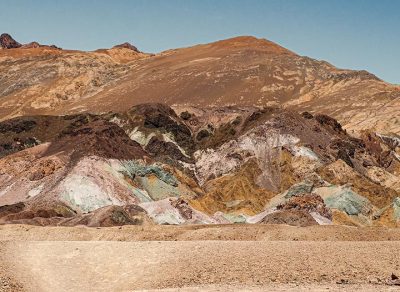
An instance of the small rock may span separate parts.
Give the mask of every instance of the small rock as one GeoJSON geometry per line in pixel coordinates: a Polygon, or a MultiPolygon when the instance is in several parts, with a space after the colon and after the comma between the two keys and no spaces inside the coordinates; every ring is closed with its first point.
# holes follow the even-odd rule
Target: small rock
{"type": "Polygon", "coordinates": [[[335,283],[337,284],[348,284],[348,280],[346,279],[340,279],[340,280],[335,283]]]}

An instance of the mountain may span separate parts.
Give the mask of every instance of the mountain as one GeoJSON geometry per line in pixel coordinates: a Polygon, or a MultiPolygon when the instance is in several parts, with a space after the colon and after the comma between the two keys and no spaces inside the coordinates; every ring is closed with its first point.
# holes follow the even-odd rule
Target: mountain
{"type": "Polygon", "coordinates": [[[383,81],[368,72],[337,69],[328,63],[300,56],[272,42],[251,37],[239,37],[209,44],[167,51],[155,55],[143,53],[129,43],[90,52],[74,51],[32,43],[0,50],[0,220],[0,224],[19,223],[42,225],[79,225],[96,226],[168,224],[216,224],[235,223],[286,224],[300,226],[333,224],[357,226],[400,226],[400,142],[397,116],[399,88],[383,81]]]}
{"type": "Polygon", "coordinates": [[[0,68],[3,72],[0,85],[0,103],[2,119],[29,114],[68,114],[82,112],[103,113],[109,111],[124,111],[128,107],[146,102],[160,102],[172,105],[215,106],[235,105],[242,106],[278,106],[299,111],[305,111],[327,114],[337,119],[349,132],[359,135],[361,130],[371,129],[383,134],[400,134],[399,122],[397,115],[400,104],[400,87],[384,82],[369,72],[339,69],[324,61],[319,61],[298,55],[272,42],[252,37],[238,37],[230,39],[186,48],[170,50],[154,55],[139,53],[135,46],[122,45],[92,52],[40,49],[16,49],[0,51],[0,68]]]}

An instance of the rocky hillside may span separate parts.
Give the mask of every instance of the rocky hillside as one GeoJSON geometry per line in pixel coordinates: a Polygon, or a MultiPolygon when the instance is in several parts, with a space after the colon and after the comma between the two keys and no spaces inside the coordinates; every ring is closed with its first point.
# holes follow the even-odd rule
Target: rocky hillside
{"type": "Polygon", "coordinates": [[[134,224],[282,223],[299,226],[322,224],[339,224],[357,226],[398,226],[400,217],[400,140],[366,131],[357,138],[350,136],[334,118],[321,114],[301,113],[276,107],[225,106],[221,107],[168,106],[164,104],[140,104],[123,111],[100,114],[80,114],[60,116],[35,115],[8,119],[0,123],[0,223],[24,223],[40,225],[69,225],[108,226],[134,224]]]}
{"type": "Polygon", "coordinates": [[[398,111],[400,107],[400,87],[389,84],[368,72],[339,69],[328,63],[301,56],[267,40],[250,37],[239,37],[208,44],[166,51],[155,55],[143,54],[136,47],[129,44],[118,45],[111,49],[88,52],[57,50],[51,47],[21,46],[10,37],[2,37],[2,47],[9,48],[0,51],[0,118],[4,120],[15,116],[43,114],[69,114],[85,112],[100,113],[111,111],[123,112],[129,107],[146,102],[159,102],[172,105],[211,106],[277,106],[300,112],[306,111],[327,114],[337,119],[350,133],[359,136],[362,130],[372,130],[381,134],[400,134],[398,111]]]}
{"type": "Polygon", "coordinates": [[[239,37],[208,44],[163,52],[155,55],[143,53],[129,43],[90,52],[74,51],[37,43],[20,44],[7,34],[2,34],[0,41],[0,223],[24,223],[42,225],[67,225],[109,226],[131,224],[189,224],[236,223],[287,224],[299,226],[322,224],[339,224],[357,226],[399,226],[400,215],[400,122],[398,118],[400,89],[367,72],[338,69],[326,62],[300,56],[272,42],[251,37],[239,37]]]}
{"type": "MultiPolygon", "coordinates": [[[[126,64],[132,61],[150,56],[125,45],[107,49],[98,50],[94,52],[87,52],[63,50],[53,46],[41,45],[35,42],[15,48],[7,46],[0,53],[0,119],[3,120],[11,117],[29,114],[42,114],[46,113],[53,114],[57,112],[63,113],[66,105],[76,101],[80,102],[102,91],[108,86],[113,86],[130,71],[131,65],[126,64]]],[[[68,111],[75,112],[82,112],[82,106],[77,106],[68,111]]]]}

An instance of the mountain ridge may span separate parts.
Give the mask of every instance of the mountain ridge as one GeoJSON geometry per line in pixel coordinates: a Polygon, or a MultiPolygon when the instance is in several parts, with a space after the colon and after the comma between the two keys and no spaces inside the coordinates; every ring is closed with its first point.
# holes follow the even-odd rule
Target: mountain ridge
{"type": "Polygon", "coordinates": [[[64,50],[52,52],[46,48],[32,48],[4,50],[0,51],[0,67],[9,80],[12,79],[13,86],[0,90],[1,119],[28,114],[68,114],[82,112],[100,113],[109,110],[123,110],[128,107],[145,102],[162,102],[170,105],[189,104],[196,106],[238,105],[245,106],[280,106],[299,110],[324,113],[334,116],[349,130],[356,134],[362,130],[371,129],[384,133],[400,133],[400,122],[396,117],[396,111],[400,106],[400,86],[390,84],[364,70],[351,70],[338,68],[325,61],[320,61],[299,55],[270,41],[249,36],[240,36],[224,40],[182,48],[169,50],[156,54],[147,54],[136,51],[126,45],[109,49],[101,49],[91,52],[64,50]],[[88,77],[81,67],[89,65],[93,68],[95,77],[88,77]],[[51,73],[37,71],[36,62],[50,68],[51,73]],[[39,80],[32,85],[32,80],[23,77],[32,74],[39,80]],[[68,63],[68,70],[71,77],[65,77],[63,64],[68,63]],[[24,72],[7,71],[12,68],[25,67],[24,72]],[[58,59],[59,65],[54,62],[54,58],[58,59]]]}

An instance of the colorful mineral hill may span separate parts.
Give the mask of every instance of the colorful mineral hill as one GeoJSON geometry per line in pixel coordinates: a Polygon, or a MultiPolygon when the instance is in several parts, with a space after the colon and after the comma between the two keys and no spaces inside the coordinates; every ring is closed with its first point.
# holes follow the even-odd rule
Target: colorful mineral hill
{"type": "Polygon", "coordinates": [[[21,223],[45,225],[64,225],[85,224],[91,226],[106,226],[130,224],[211,224],[242,223],[285,224],[301,226],[339,224],[362,226],[399,226],[399,146],[397,137],[365,131],[357,138],[348,134],[336,120],[325,115],[299,114],[293,111],[274,107],[217,107],[201,108],[190,106],[169,107],[163,104],[143,104],[118,113],[18,117],[0,122],[0,170],[0,223],[21,223]]]}

